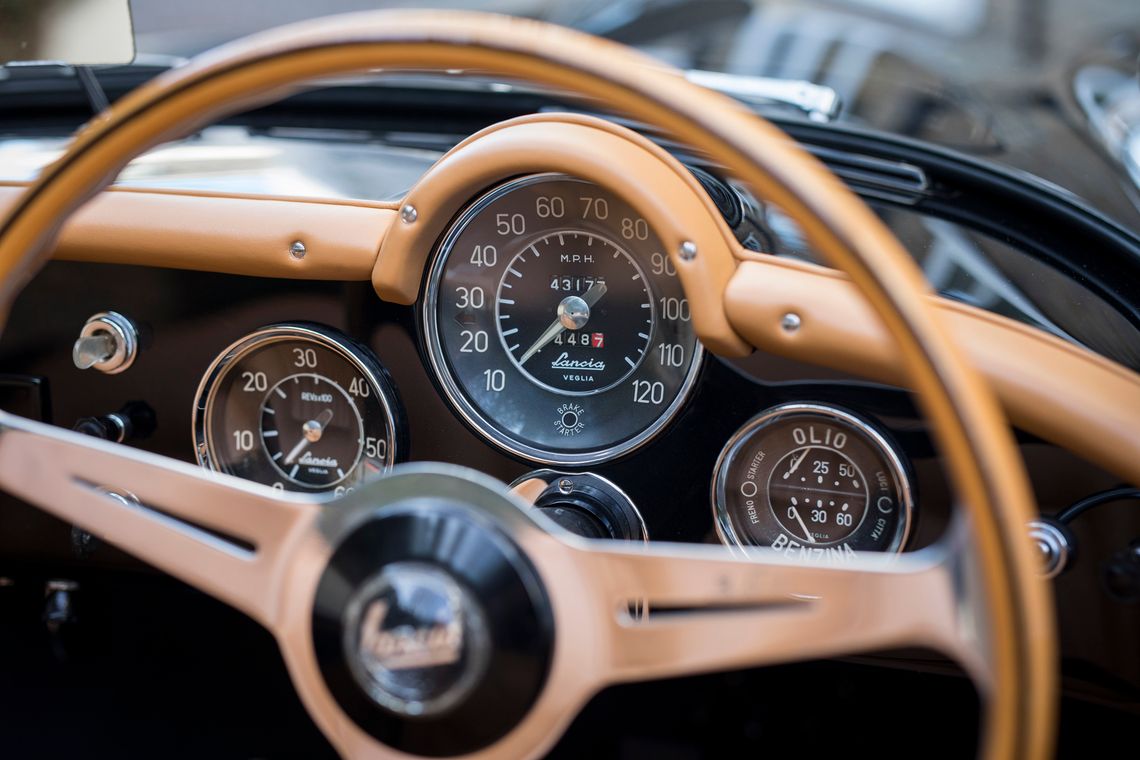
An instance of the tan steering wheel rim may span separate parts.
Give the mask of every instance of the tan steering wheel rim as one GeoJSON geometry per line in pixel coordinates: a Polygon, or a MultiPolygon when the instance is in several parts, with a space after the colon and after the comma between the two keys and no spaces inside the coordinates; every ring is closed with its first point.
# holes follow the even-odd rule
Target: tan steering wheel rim
{"type": "Polygon", "coordinates": [[[111,111],[87,125],[69,148],[24,195],[0,228],[0,302],[6,308],[48,257],[53,238],[70,214],[111,182],[128,161],[149,148],[254,104],[278,97],[289,87],[308,80],[385,69],[467,69],[546,85],[588,97],[643,122],[653,124],[724,165],[762,197],[776,203],[803,227],[812,244],[854,281],[892,335],[908,377],[932,426],[968,521],[973,554],[982,577],[992,690],[984,696],[986,715],[982,754],[987,757],[1047,757],[1052,749],[1056,695],[1055,635],[1050,592],[1039,576],[1023,527],[1035,514],[1027,482],[1009,430],[992,394],[948,339],[926,297],[927,286],[912,259],[878,219],[826,169],[770,125],[727,100],[688,83],[675,73],[625,48],[549,25],[481,14],[377,12],[289,27],[226,46],[160,77],[118,102],[111,111]]]}

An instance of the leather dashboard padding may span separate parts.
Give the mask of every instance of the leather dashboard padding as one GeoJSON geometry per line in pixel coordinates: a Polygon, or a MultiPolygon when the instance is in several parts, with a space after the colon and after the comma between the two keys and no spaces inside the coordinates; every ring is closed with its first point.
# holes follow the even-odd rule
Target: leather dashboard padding
{"type": "Polygon", "coordinates": [[[752,350],[729,325],[720,300],[737,263],[732,253],[734,237],[712,202],[694,177],[675,158],[645,138],[625,128],[594,117],[571,114],[540,114],[513,119],[487,128],[459,144],[432,167],[409,192],[403,202],[418,209],[415,224],[396,223],[385,238],[371,280],[380,297],[409,305],[417,299],[427,257],[454,216],[474,197],[489,188],[518,175],[558,172],[589,180],[621,196],[641,214],[660,237],[668,255],[672,255],[692,310],[694,327],[704,346],[723,356],[744,356],[752,350]],[[675,255],[683,241],[697,245],[697,258],[681,263],[675,255]]]}
{"type": "MultiPolygon", "coordinates": [[[[989,758],[1045,758],[1052,753],[1057,692],[1056,637],[1051,598],[1024,530],[1034,511],[1025,472],[996,399],[952,343],[927,299],[928,289],[917,266],[880,220],[819,162],[788,141],[779,130],[725,98],[686,82],[679,74],[625,47],[538,22],[461,11],[352,14],[278,29],[219,48],[157,78],[117,102],[111,111],[87,124],[60,159],[48,167],[0,225],[0,301],[6,308],[46,258],[65,218],[108,184],[136,154],[235,112],[278,97],[300,81],[383,68],[476,70],[571,91],[618,108],[629,117],[654,125],[725,166],[763,198],[776,203],[800,224],[810,242],[830,263],[847,272],[896,343],[898,360],[932,427],[971,530],[970,556],[985,593],[977,611],[992,669],[986,700],[982,752],[989,758]]],[[[336,736],[360,734],[331,713],[316,675],[308,667],[291,671],[310,710],[336,736]]]]}
{"type": "MultiPolygon", "coordinates": [[[[1140,423],[1140,376],[1117,364],[1046,333],[981,309],[931,295],[929,300],[963,351],[984,373],[1013,422],[1027,432],[1062,445],[1129,482],[1140,483],[1140,458],[1135,450],[1140,423]],[[1079,424],[1080,419],[1094,420],[1092,424],[1079,424]]],[[[842,273],[810,264],[750,254],[751,260],[742,263],[725,293],[725,307],[730,321],[749,342],[763,350],[836,368],[888,383],[904,383],[891,339],[852,284],[842,273]],[[801,316],[801,326],[793,333],[780,328],[782,317],[789,311],[801,316]]]]}
{"type": "MultiPolygon", "coordinates": [[[[187,192],[130,190],[119,188],[99,195],[78,211],[63,229],[52,254],[55,259],[120,264],[135,264],[268,277],[349,281],[369,280],[379,245],[396,212],[384,206],[187,192]],[[291,246],[298,240],[307,248],[301,259],[291,254],[291,246]]],[[[24,190],[23,186],[0,186],[0,213],[12,206],[24,190]]]]}

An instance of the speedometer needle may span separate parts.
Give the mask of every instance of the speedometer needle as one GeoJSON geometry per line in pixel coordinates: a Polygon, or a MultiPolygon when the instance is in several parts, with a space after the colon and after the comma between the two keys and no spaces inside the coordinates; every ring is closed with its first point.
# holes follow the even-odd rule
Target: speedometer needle
{"type": "MultiPolygon", "coordinates": [[[[522,355],[519,360],[519,366],[523,365],[533,356],[562,333],[567,327],[563,320],[563,315],[559,314],[554,321],[522,355]]],[[[579,298],[586,304],[588,317],[588,309],[594,306],[605,293],[607,289],[605,282],[596,282],[579,298]]],[[[586,324],[584,322],[572,329],[579,329],[586,324]]]]}
{"type": "Polygon", "coordinates": [[[799,513],[797,508],[793,506],[791,509],[792,513],[800,527],[804,532],[805,536],[810,543],[816,543],[814,538],[806,526],[799,513]]]}
{"type": "Polygon", "coordinates": [[[323,431],[333,417],[333,412],[331,408],[323,411],[316,419],[308,421],[302,425],[302,438],[292,449],[283,461],[285,465],[292,464],[309,444],[319,441],[323,435],[323,431]]]}

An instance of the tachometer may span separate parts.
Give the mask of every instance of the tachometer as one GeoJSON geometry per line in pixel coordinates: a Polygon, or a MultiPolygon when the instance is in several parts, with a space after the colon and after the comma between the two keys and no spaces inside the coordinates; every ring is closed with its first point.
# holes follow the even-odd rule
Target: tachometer
{"type": "Polygon", "coordinates": [[[682,406],[699,370],[701,354],[681,284],[658,236],[627,202],[595,184],[560,175],[537,175],[508,182],[476,201],[450,228],[433,260],[424,296],[422,316],[431,364],[448,396],[465,419],[491,442],[510,452],[542,463],[590,464],[617,456],[645,443],[669,421],[682,406]]]}
{"type": "Polygon", "coordinates": [[[724,542],[736,546],[770,546],[792,556],[841,560],[853,555],[853,551],[900,551],[908,535],[913,508],[912,489],[904,462],[882,432],[858,415],[824,404],[790,403],[765,411],[741,428],[728,443],[716,464],[712,497],[717,529],[724,542]]]}
{"type": "Polygon", "coordinates": [[[234,343],[217,358],[207,372],[199,389],[193,423],[197,456],[204,466],[285,490],[346,492],[355,484],[385,471],[404,453],[402,409],[388,376],[371,352],[331,328],[307,324],[283,324],[264,328],[234,343]]]}

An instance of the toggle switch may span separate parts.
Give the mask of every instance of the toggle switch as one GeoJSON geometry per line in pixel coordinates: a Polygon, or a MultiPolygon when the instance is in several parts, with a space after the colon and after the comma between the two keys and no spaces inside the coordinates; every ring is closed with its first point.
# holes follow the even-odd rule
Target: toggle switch
{"type": "Polygon", "coordinates": [[[76,367],[83,370],[92,368],[107,374],[117,374],[129,368],[137,356],[139,343],[139,333],[133,322],[121,314],[111,311],[96,313],[86,321],[77,340],[74,344],[72,358],[76,367]]]}

